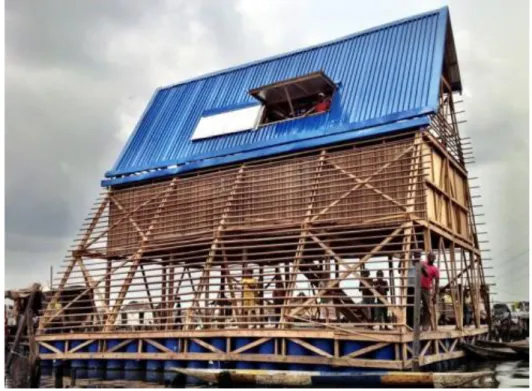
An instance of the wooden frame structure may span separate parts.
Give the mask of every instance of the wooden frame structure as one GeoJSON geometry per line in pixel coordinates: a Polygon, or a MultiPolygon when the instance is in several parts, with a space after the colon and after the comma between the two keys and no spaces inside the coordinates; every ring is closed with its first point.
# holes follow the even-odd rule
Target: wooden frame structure
{"type": "Polygon", "coordinates": [[[414,304],[407,292],[407,273],[414,249],[436,253],[442,286],[451,296],[453,323],[442,327],[434,315],[431,330],[421,333],[420,365],[461,357],[458,341],[481,338],[488,332],[481,315],[481,304],[489,308],[466,171],[450,86],[442,77],[440,108],[428,128],[413,129],[396,135],[360,141],[209,170],[132,187],[106,189],[97,200],[63,266],[58,290],[41,316],[38,337],[42,359],[115,359],[267,362],[296,364],[406,369],[412,365],[412,329],[406,320],[407,308],[414,304]],[[382,270],[390,288],[385,296],[378,292],[367,278],[361,277],[361,270],[369,271],[373,279],[377,270],[382,270]],[[472,296],[474,325],[465,325],[462,307],[466,290],[472,296]],[[384,308],[388,312],[387,330],[376,330],[371,311],[384,308]],[[86,290],[69,295],[66,287],[83,285],[86,290]],[[362,302],[361,291],[372,294],[372,303],[362,302]],[[171,349],[163,341],[173,338],[177,341],[171,349]],[[136,353],[123,350],[135,341],[136,353]],[[271,351],[258,353],[267,342],[271,351]],[[70,310],[79,316],[63,317],[70,310]],[[84,350],[89,345],[98,347],[90,352],[84,350]],[[327,349],[315,341],[326,341],[327,349]],[[74,346],[70,341],[85,341],[74,346]]]}

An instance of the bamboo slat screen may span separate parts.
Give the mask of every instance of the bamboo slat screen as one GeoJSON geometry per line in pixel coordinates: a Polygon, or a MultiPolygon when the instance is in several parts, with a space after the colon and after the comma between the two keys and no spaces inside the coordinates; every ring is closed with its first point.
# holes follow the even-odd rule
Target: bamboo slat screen
{"type": "MultiPolygon", "coordinates": [[[[371,188],[363,186],[342,199],[332,208],[321,215],[317,221],[321,224],[380,225],[384,222],[391,224],[404,219],[404,208],[400,207],[406,202],[412,157],[411,151],[395,161],[395,157],[413,144],[413,138],[402,141],[360,148],[350,148],[328,153],[324,162],[319,163],[319,155],[300,157],[246,167],[240,181],[226,225],[227,229],[242,229],[283,224],[299,225],[304,218],[310,195],[309,189],[318,186],[313,211],[320,211],[339,198],[357,183],[346,172],[361,180],[369,179],[368,184],[380,190],[396,201],[397,205],[384,198],[371,188]]],[[[181,240],[199,235],[212,235],[219,222],[225,202],[239,169],[233,169],[180,179],[167,200],[153,234],[152,240],[181,240]]],[[[107,250],[109,254],[117,253],[126,254],[136,250],[139,243],[139,235],[134,225],[129,223],[114,225],[130,211],[134,210],[168,186],[169,181],[158,184],[110,192],[122,206],[122,211],[112,202],[109,219],[110,230],[107,250]]],[[[150,218],[157,210],[157,202],[152,202],[131,215],[142,231],[147,229],[150,218]]],[[[422,185],[416,193],[415,211],[422,218],[424,211],[422,185]]]]}

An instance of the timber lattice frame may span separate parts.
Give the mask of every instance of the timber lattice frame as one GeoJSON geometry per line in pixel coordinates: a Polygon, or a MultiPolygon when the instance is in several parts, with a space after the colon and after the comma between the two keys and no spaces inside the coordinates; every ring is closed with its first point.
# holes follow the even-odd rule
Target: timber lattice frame
{"type": "Polygon", "coordinates": [[[97,341],[99,358],[127,358],[119,346],[108,350],[104,341],[109,337],[155,347],[155,359],[196,359],[187,349],[192,342],[206,349],[204,359],[258,359],[246,351],[274,339],[278,362],[297,360],[287,355],[287,344],[296,344],[315,355],[302,361],[320,361],[334,365],[378,366],[387,364],[368,358],[377,351],[392,348],[396,362],[388,368],[409,368],[409,345],[403,340],[412,334],[407,315],[413,302],[407,292],[407,273],[414,248],[434,252],[443,277],[441,285],[450,296],[450,305],[439,312],[449,319],[444,327],[435,315],[431,320],[432,330],[421,334],[434,338],[421,346],[420,363],[429,363],[437,357],[455,357],[458,339],[485,334],[481,306],[489,304],[469,191],[449,84],[442,78],[441,107],[428,128],[415,129],[399,134],[219,168],[132,187],[106,189],[97,201],[65,261],[58,287],[41,317],[37,338],[47,351],[42,357],[80,358],[87,354],[81,350],[97,341]],[[339,346],[328,352],[312,344],[312,340],[283,334],[308,332],[348,335],[371,344],[343,355],[339,346]],[[54,338],[86,335],[83,345],[59,352],[48,341],[54,338]],[[360,272],[383,270],[389,289],[383,296],[360,272]],[[383,309],[389,313],[386,322],[394,331],[368,332],[368,326],[383,326],[370,315],[383,309]],[[462,308],[466,290],[472,296],[474,325],[465,325],[462,308]],[[180,352],[168,351],[156,333],[169,333],[180,339],[180,352]],[[206,331],[227,338],[226,351],[221,351],[200,336],[206,331]],[[231,347],[230,338],[259,333],[248,349],[231,347]],[[439,341],[440,335],[447,335],[450,326],[453,330],[452,341],[439,341]],[[363,303],[361,294],[372,295],[373,303],[363,303]],[[244,282],[245,273],[251,273],[251,282],[244,282]]]}

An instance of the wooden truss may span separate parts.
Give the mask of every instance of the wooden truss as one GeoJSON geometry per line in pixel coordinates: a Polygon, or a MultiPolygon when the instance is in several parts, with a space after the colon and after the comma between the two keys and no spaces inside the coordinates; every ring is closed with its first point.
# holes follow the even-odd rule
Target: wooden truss
{"type": "Polygon", "coordinates": [[[41,316],[36,339],[47,353],[41,353],[41,359],[123,359],[255,361],[403,369],[412,367],[413,354],[410,345],[414,337],[409,314],[414,302],[406,277],[414,251],[434,252],[441,275],[439,296],[442,300],[430,320],[430,330],[420,333],[419,364],[461,357],[458,340],[481,338],[486,332],[484,311],[489,309],[489,290],[485,280],[451,89],[442,77],[440,109],[429,127],[395,135],[219,168],[132,187],[106,189],[97,200],[64,263],[58,284],[41,316]],[[291,343],[310,351],[311,356],[292,356],[286,351],[291,343]],[[473,321],[467,324],[463,309],[467,294],[471,297],[473,321]],[[393,360],[373,360],[373,355],[383,349],[393,349],[393,360]],[[344,341],[361,341],[365,346],[355,351],[343,351],[344,341]],[[317,337],[331,342],[334,349],[328,352],[312,343],[317,337]],[[389,288],[383,292],[373,284],[380,270],[389,288]],[[255,349],[274,341],[274,354],[257,354],[255,349]],[[164,338],[178,338],[178,348],[173,350],[163,343],[164,338]],[[231,341],[242,336],[251,338],[245,346],[237,346],[231,341]],[[210,342],[215,337],[225,341],[224,350],[210,342]],[[192,342],[204,350],[203,354],[189,352],[192,342]],[[126,353],[125,347],[135,343],[137,353],[126,353]],[[66,341],[63,349],[54,345],[54,341],[66,341]],[[97,352],[86,350],[97,345],[97,352]],[[109,338],[118,342],[108,346],[109,338]],[[83,342],[72,346],[73,339],[83,342]]]}
{"type": "MultiPolygon", "coordinates": [[[[475,325],[479,328],[481,321],[480,304],[485,286],[472,218],[466,171],[429,131],[420,130],[391,138],[362,142],[272,159],[126,189],[110,189],[102,194],[68,258],[58,287],[41,319],[40,333],[92,332],[97,333],[115,333],[152,330],[192,330],[288,329],[296,328],[362,331],[377,323],[372,313],[385,310],[387,324],[408,333],[407,308],[412,306],[406,287],[406,275],[413,249],[436,252],[443,284],[451,298],[450,318],[457,329],[463,329],[462,303],[467,290],[473,299],[475,325]],[[390,289],[383,295],[372,284],[378,270],[382,270],[390,289]],[[362,277],[362,270],[370,271],[372,280],[362,277]],[[362,302],[363,295],[370,295],[372,302],[362,302]],[[85,288],[69,293],[69,286],[85,288]]],[[[438,319],[434,318],[431,327],[437,329],[438,319]]]]}

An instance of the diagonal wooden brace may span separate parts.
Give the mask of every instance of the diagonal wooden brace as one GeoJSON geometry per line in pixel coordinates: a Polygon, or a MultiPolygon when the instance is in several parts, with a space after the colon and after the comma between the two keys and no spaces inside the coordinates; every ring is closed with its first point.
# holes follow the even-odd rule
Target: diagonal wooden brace
{"type": "MultiPolygon", "coordinates": [[[[398,235],[402,232],[407,223],[405,223],[395,230],[387,237],[367,254],[362,258],[356,266],[352,267],[345,265],[343,265],[349,269],[340,275],[339,278],[332,280],[323,288],[318,291],[318,297],[321,297],[324,293],[340,284],[340,282],[346,278],[351,274],[359,269],[373,256],[380,251],[387,244],[391,241],[398,235]]],[[[294,316],[301,312],[305,308],[307,307],[317,299],[315,298],[309,298],[297,308],[288,315],[294,316]]],[[[332,256],[337,256],[334,252],[328,248],[327,252],[332,256]]],[[[402,315],[401,317],[398,319],[402,319],[402,315]]]]}
{"type": "Polygon", "coordinates": [[[336,205],[351,194],[354,191],[360,188],[372,179],[390,166],[395,162],[400,159],[406,154],[410,152],[414,147],[413,145],[404,150],[393,159],[382,166],[376,171],[368,177],[357,184],[343,194],[336,200],[324,208],[311,219],[310,222],[314,222],[336,205]]]}

